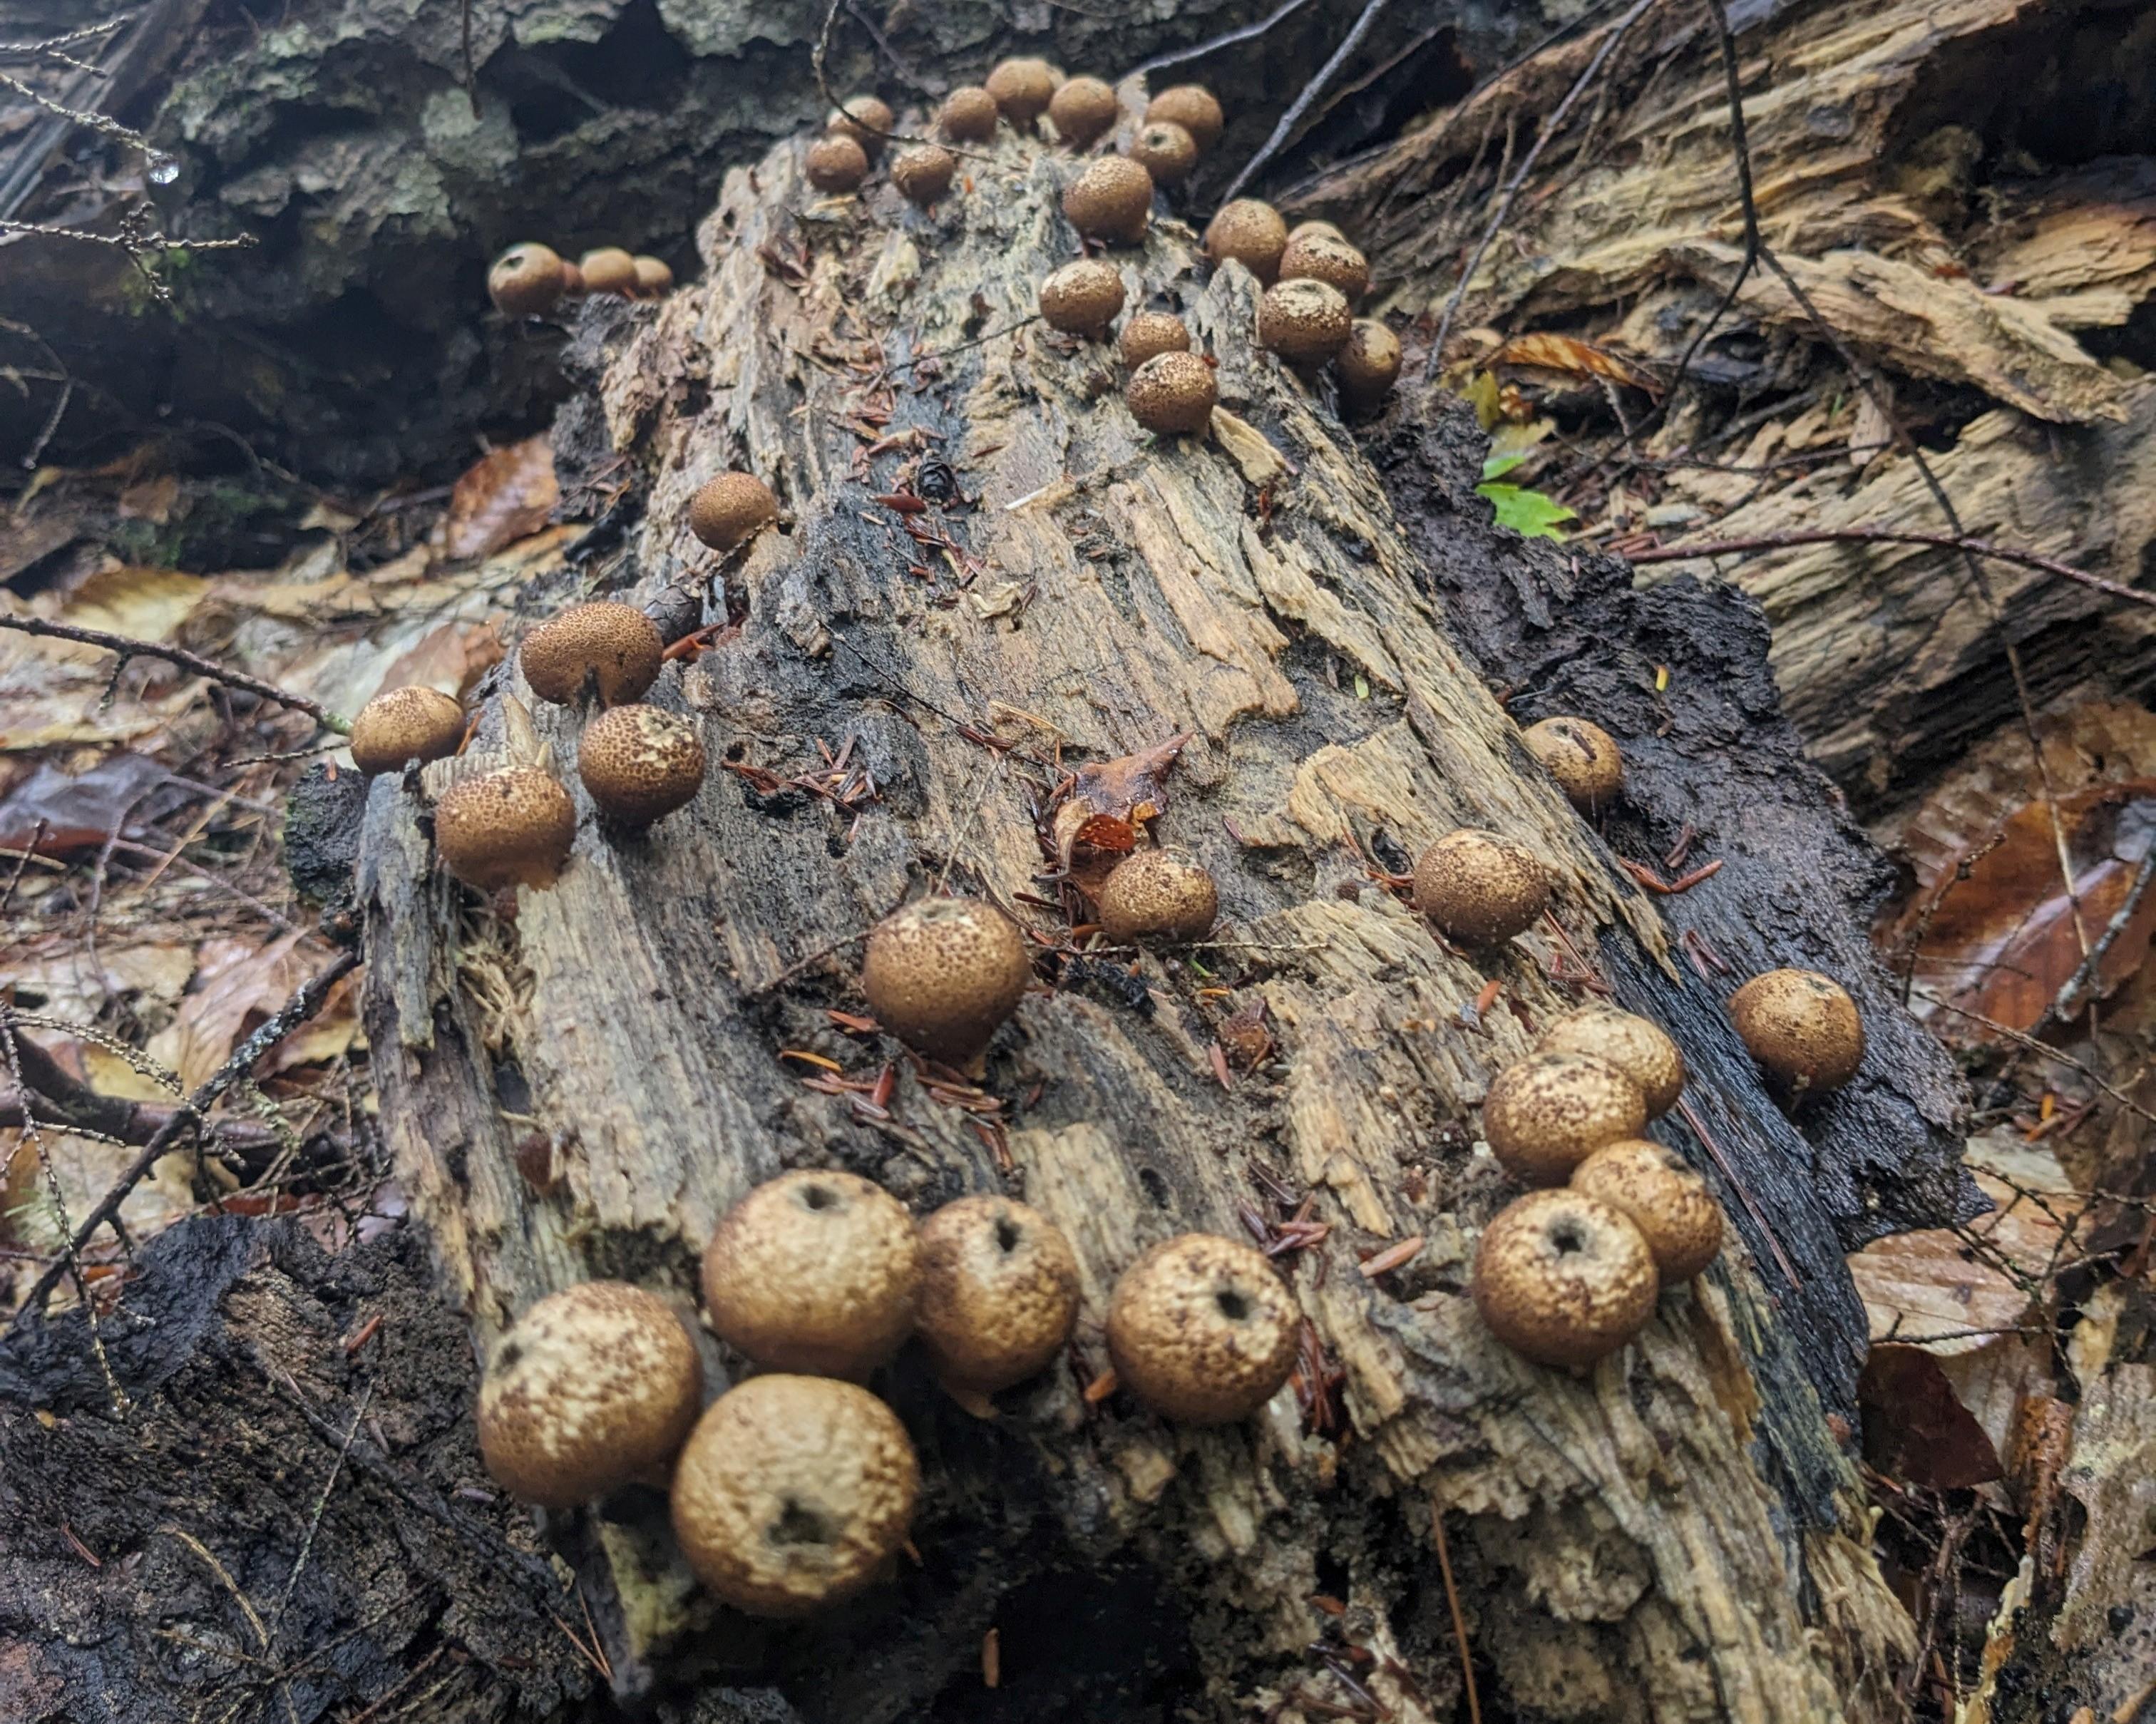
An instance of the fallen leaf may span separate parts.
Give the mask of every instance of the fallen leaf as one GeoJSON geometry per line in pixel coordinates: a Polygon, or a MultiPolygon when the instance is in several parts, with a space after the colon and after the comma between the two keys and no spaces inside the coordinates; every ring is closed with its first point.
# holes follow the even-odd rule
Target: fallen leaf
{"type": "Polygon", "coordinates": [[[1955,1393],[1933,1356],[1916,1347],[1888,1345],[1873,1347],[1859,1379],[1858,1399],[1864,1414],[1864,1447],[1866,1460],[1880,1472],[1897,1480],[1938,1490],[1966,1489],[2003,1476],[2004,1468],[1994,1444],[1955,1393]]]}
{"type": "Polygon", "coordinates": [[[183,1087],[191,1092],[217,1071],[249,1029],[274,1013],[319,966],[319,960],[298,952],[304,935],[295,931],[264,945],[228,937],[209,941],[200,948],[195,988],[182,998],[175,1021],[152,1038],[146,1050],[151,1057],[179,1074],[183,1087]]]}
{"type": "Polygon", "coordinates": [[[1068,870],[1078,844],[1122,853],[1136,847],[1136,822],[1154,818],[1166,803],[1165,779],[1193,733],[1185,732],[1152,749],[1079,768],[1070,793],[1056,809],[1053,823],[1060,865],[1068,870]],[[1111,824],[1094,825],[1104,816],[1111,824]]]}
{"type": "Polygon", "coordinates": [[[99,571],[72,589],[59,618],[68,623],[156,642],[166,641],[206,596],[210,583],[201,577],[158,567],[123,567],[99,571]]]}
{"type": "Polygon", "coordinates": [[[491,452],[456,480],[440,532],[441,548],[450,559],[461,560],[484,557],[542,528],[560,499],[550,438],[542,434],[491,452]]]}
{"type": "Polygon", "coordinates": [[[19,850],[34,846],[39,854],[62,856],[100,848],[117,832],[140,830],[194,793],[173,783],[167,769],[145,756],[122,751],[110,754],[83,772],[70,776],[49,762],[43,762],[0,802],[0,847],[19,850]]]}
{"type": "Polygon", "coordinates": [[[1549,333],[1532,333],[1509,338],[1486,362],[1492,365],[1506,364],[1604,378],[1659,396],[1662,387],[1659,380],[1637,365],[1614,353],[1568,336],[1549,333]]]}

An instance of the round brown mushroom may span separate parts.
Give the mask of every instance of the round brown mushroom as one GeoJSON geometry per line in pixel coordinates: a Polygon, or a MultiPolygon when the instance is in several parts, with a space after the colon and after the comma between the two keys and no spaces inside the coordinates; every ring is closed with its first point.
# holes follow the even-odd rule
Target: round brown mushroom
{"type": "Polygon", "coordinates": [[[467,726],[466,715],[456,699],[425,685],[407,685],[383,691],[367,701],[353,721],[349,744],[355,764],[365,774],[379,774],[453,755],[461,745],[467,726]]]}
{"type": "Polygon", "coordinates": [[[1313,236],[1321,236],[1345,242],[1346,236],[1338,226],[1329,221],[1320,219],[1309,219],[1298,223],[1288,232],[1287,239],[1290,244],[1313,236]]]}
{"type": "Polygon", "coordinates": [[[1070,1336],[1079,1309],[1080,1279],[1075,1255],[1065,1233],[1037,1210],[998,1194],[962,1198],[935,1211],[921,1227],[922,1256],[916,1328],[940,1378],[954,1389],[988,1395],[1037,1374],[1057,1357],[1070,1336]]]}
{"type": "Polygon", "coordinates": [[[779,1373],[750,1378],[718,1398],[697,1423],[675,1465],[671,1496],[672,1521],[683,1555],[698,1578],[726,1603],[754,1615],[778,1618],[806,1615],[858,1592],[881,1573],[905,1542],[919,1489],[919,1464],[904,1427],[882,1401],[852,1383],[779,1373]]]}
{"type": "Polygon", "coordinates": [[[637,279],[637,291],[639,296],[648,298],[662,296],[671,291],[675,285],[674,272],[663,259],[647,254],[639,254],[633,259],[637,279]]]}
{"type": "Polygon", "coordinates": [[[1587,813],[1596,813],[1613,804],[1623,793],[1623,757],[1618,744],[1606,731],[1585,719],[1560,716],[1536,722],[1522,732],[1524,744],[1574,806],[1587,813]]]}
{"type": "Polygon", "coordinates": [[[603,705],[610,706],[639,699],[657,679],[663,662],[664,643],[655,623],[638,608],[611,600],[574,605],[535,629],[522,642],[518,659],[526,680],[537,697],[560,705],[573,704],[593,690],[603,705]]]}
{"type": "Polygon", "coordinates": [[[1143,239],[1150,216],[1154,189],[1152,177],[1141,164],[1125,156],[1106,156],[1093,160],[1064,194],[1061,208],[1081,236],[1134,244],[1143,239]]]}
{"type": "Polygon", "coordinates": [[[578,747],[578,772],[587,791],[605,816],[622,825],[638,829],[649,825],[693,800],[704,779],[706,756],[692,720],[649,705],[627,704],[605,711],[584,728],[578,747]]]}
{"type": "Polygon", "coordinates": [[[993,137],[1000,111],[993,95],[980,86],[965,85],[952,90],[937,110],[935,125],[944,137],[958,142],[984,141],[993,137]]]}
{"type": "Polygon", "coordinates": [[[1195,168],[1200,152],[1190,134],[1181,126],[1168,121],[1152,121],[1144,125],[1132,139],[1127,151],[1129,158],[1145,168],[1156,185],[1167,187],[1180,184],[1195,168]]]}
{"type": "Polygon", "coordinates": [[[1180,126],[1190,135],[1200,151],[1209,151],[1219,140],[1225,122],[1221,105],[1211,91],[1204,86],[1194,84],[1170,87],[1151,98],[1143,117],[1147,122],[1168,122],[1180,126]]]}
{"type": "Polygon", "coordinates": [[[1728,1008],[1739,1034],[1755,1060],[1773,1078],[1797,1094],[1840,1088],[1856,1073],[1864,1055],[1866,1039],[1861,1014],[1848,992],[1828,977],[1806,970],[1784,967],[1755,976],[1736,989],[1728,1008]]]}
{"type": "Polygon", "coordinates": [[[673,1310],[652,1294],[625,1282],[603,1280],[576,1285],[541,1299],[513,1324],[497,1345],[480,1388],[476,1424],[482,1458],[490,1474],[513,1496],[550,1508],[566,1508],[603,1495],[670,1460],[687,1437],[701,1405],[702,1370],[694,1342],[673,1310]]]}
{"type": "Polygon", "coordinates": [[[921,1262],[918,1230],[906,1209],[879,1186],[851,1173],[803,1169],[783,1174],[754,1188],[723,1216],[703,1255],[702,1276],[706,1309],[713,1332],[762,1366],[809,1374],[860,1378],[889,1361],[912,1330],[921,1262]]]}
{"type": "Polygon", "coordinates": [[[1288,239],[1279,263],[1280,280],[1310,279],[1325,281],[1337,288],[1351,302],[1361,296],[1369,285],[1369,267],[1363,253],[1342,239],[1321,233],[1301,231],[1288,239]]]}
{"type": "Polygon", "coordinates": [[[866,177],[869,163],[866,152],[856,139],[844,133],[827,133],[814,140],[808,146],[804,159],[804,173],[811,186],[822,192],[835,194],[855,191],[866,177]]]}
{"type": "Polygon", "coordinates": [[[723,553],[733,550],[765,526],[778,521],[778,502],[768,485],[753,475],[736,470],[718,475],[701,485],[692,497],[687,515],[690,531],[705,546],[723,553]]]}
{"type": "Polygon", "coordinates": [[[1171,312],[1142,310],[1126,320],[1118,338],[1119,356],[1124,366],[1133,372],[1153,357],[1162,353],[1188,351],[1191,338],[1182,318],[1171,312]]]}
{"type": "Polygon", "coordinates": [[[1639,1333],[1653,1315],[1660,1286],[1653,1258],[1639,1229],[1622,1213],[1583,1193],[1562,1189],[1535,1192],[1517,1200],[1499,1213],[1482,1232],[1472,1272],[1471,1295],[1486,1326],[1502,1343],[1532,1362],[1582,1369],[1620,1348],[1639,1333]]]}
{"type": "Polygon", "coordinates": [[[1280,281],[1265,290],[1258,307],[1258,332],[1260,343],[1294,365],[1315,366],[1332,357],[1347,344],[1353,319],[1346,297],[1329,283],[1306,278],[1280,281]]]}
{"type": "Polygon", "coordinates": [[[570,854],[575,834],[575,806],[567,790],[552,773],[533,767],[511,767],[459,781],[439,796],[434,808],[434,843],[443,863],[454,877],[478,890],[490,893],[519,885],[536,890],[551,886],[570,854]]]}
{"type": "Polygon", "coordinates": [[[1257,1410],[1284,1385],[1295,1363],[1300,1312],[1295,1301],[1264,1255],[1247,1244],[1217,1235],[1192,1233],[1172,1238],[1147,1249],[1123,1273],[1112,1293],[1106,1325],[1108,1349],[1120,1385],[1154,1411],[1188,1424],[1213,1424],[1238,1420],[1257,1410]]]}
{"type": "Polygon", "coordinates": [[[634,295],[637,287],[637,273],[634,255],[619,247],[606,247],[586,252],[578,264],[585,292],[634,295]]]}
{"type": "Polygon", "coordinates": [[[1647,1018],[1599,1003],[1585,1006],[1552,1023],[1537,1040],[1537,1051],[1584,1053],[1601,1058],[1625,1073],[1640,1090],[1650,1119],[1659,1118],[1675,1106],[1687,1076],[1681,1052],[1664,1029],[1647,1018]]]}
{"type": "Polygon", "coordinates": [[[1200,356],[1185,351],[1158,354],[1138,367],[1126,388],[1126,402],[1141,427],[1160,434],[1193,434],[1207,431],[1219,396],[1213,367],[1200,356]]]}
{"type": "Polygon", "coordinates": [[[914,203],[924,207],[931,206],[949,189],[957,172],[957,158],[940,144],[927,143],[907,147],[893,158],[889,177],[902,195],[914,203]]]}
{"type": "Polygon", "coordinates": [[[871,161],[876,156],[886,137],[895,130],[896,117],[889,104],[874,95],[858,95],[846,99],[827,116],[826,131],[851,137],[871,161]]]}
{"type": "Polygon", "coordinates": [[[1211,931],[1218,914],[1218,890],[1210,873],[1187,851],[1171,846],[1133,851],[1111,870],[1098,895],[1098,917],[1106,938],[1121,944],[1152,936],[1179,942],[1201,939],[1211,931]]]}
{"type": "Polygon", "coordinates": [[[1285,221],[1275,208],[1258,199],[1235,199],[1222,206],[1205,228],[1204,244],[1209,257],[1216,267],[1232,259],[1244,264],[1262,284],[1274,282],[1288,236],[1285,221]]]}
{"type": "Polygon", "coordinates": [[[1119,117],[1120,105],[1112,86],[1097,77],[1084,75],[1070,78],[1055,89],[1045,110],[1060,139],[1072,149],[1083,149],[1115,126],[1119,117]]]}
{"type": "Polygon", "coordinates": [[[1423,852],[1414,868],[1413,890],[1415,907],[1449,937],[1475,946],[1495,946],[1508,940],[1533,924],[1548,906],[1552,885],[1548,869],[1530,850],[1495,834],[1476,829],[1459,829],[1436,840],[1423,852]]]}
{"type": "Polygon", "coordinates": [[[562,260],[563,292],[565,295],[581,295],[586,291],[585,285],[580,268],[575,263],[562,260]]]}
{"type": "Polygon", "coordinates": [[[1402,367],[1402,349],[1397,336],[1382,321],[1368,318],[1354,320],[1348,339],[1333,362],[1343,397],[1351,407],[1364,411],[1373,408],[1393,390],[1402,367]]]}
{"type": "Polygon", "coordinates": [[[516,245],[502,254],[490,269],[487,283],[489,295],[495,307],[506,316],[521,317],[541,315],[551,309],[567,290],[564,261],[552,249],[542,244],[530,243],[516,245]]]}
{"type": "Polygon", "coordinates": [[[868,937],[861,977],[865,995],[883,1027],[922,1055],[963,1069],[978,1067],[995,1031],[1010,1016],[1033,979],[1024,939],[1010,920],[993,906],[973,898],[937,896],[907,904],[877,925],[868,937]]]}
{"type": "Polygon", "coordinates": [[[1125,291],[1121,275],[1114,266],[1100,259],[1083,259],[1059,267],[1042,282],[1039,297],[1041,316],[1052,329],[1096,339],[1102,338],[1125,304],[1125,291]]]}
{"type": "Polygon", "coordinates": [[[1620,1068],[1592,1055],[1573,1053],[1540,1053],[1528,1055],[1502,1070],[1489,1085],[1482,1106],[1482,1134],[1506,1170],[1530,1185],[1562,1185],[1587,1157],[1606,1144],[1641,1135],[1646,1121],[1645,1104],[1637,1085],[1620,1068]]]}
{"type": "Polygon", "coordinates": [[[1027,129],[1049,106],[1057,85],[1056,74],[1046,62],[1037,58],[1020,57],[1004,59],[992,69],[984,81],[984,89],[1014,128],[1027,129]]]}
{"type": "Polygon", "coordinates": [[[1627,1215],[1645,1239],[1663,1285],[1673,1285],[1699,1275],[1721,1251],[1724,1224],[1722,1211],[1703,1178],[1674,1151],[1650,1139],[1622,1140],[1598,1150],[1573,1172],[1569,1186],[1627,1215]]]}

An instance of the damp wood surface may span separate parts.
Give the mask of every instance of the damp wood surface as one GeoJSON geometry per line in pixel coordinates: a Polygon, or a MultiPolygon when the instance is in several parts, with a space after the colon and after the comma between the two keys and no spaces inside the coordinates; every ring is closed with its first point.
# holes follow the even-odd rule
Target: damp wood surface
{"type": "MultiPolygon", "coordinates": [[[[1900,1016],[1851,920],[1878,887],[1876,859],[1832,810],[1775,705],[1758,613],[1739,596],[1635,597],[1620,567],[1499,535],[1476,499],[1473,424],[1433,398],[1362,432],[1254,346],[1254,283],[1237,267],[1206,277],[1188,228],[1164,217],[1142,247],[1112,252],[1132,304],[1178,308],[1217,363],[1222,408],[1208,439],[1153,439],[1129,418],[1111,351],[1031,322],[1038,280],[1076,250],[1056,203],[1070,162],[1007,138],[930,214],[876,184],[860,199],[810,192],[793,144],[729,177],[699,236],[706,275],[659,305],[588,310],[576,352],[588,383],[557,432],[564,495],[592,516],[576,587],[533,593],[531,616],[603,593],[718,632],[710,649],[669,667],[650,698],[698,719],[713,768],[691,807],[634,840],[584,820],[561,880],[497,919],[442,879],[411,787],[375,781],[360,853],[370,1034],[385,1132],[480,1347],[545,1292],[598,1274],[638,1280],[693,1316],[696,1256],[728,1204],[785,1167],[846,1167],[922,1210],[969,1191],[1007,1190],[1045,1209],[1077,1247],[1086,1301],[1070,1360],[973,1419],[905,1361],[882,1383],[924,1454],[917,1562],[836,1617],[779,1631],[716,1610],[686,1583],[654,1501],[554,1529],[587,1579],[623,1691],[767,1691],[803,1721],[1000,1716],[1024,1691],[1084,1693],[1092,1718],[1317,1716],[1346,1691],[1309,1650],[1335,1622],[1376,1656],[1361,1679],[1397,1719],[1450,1716],[1461,1665],[1435,1555],[1440,1519],[1487,1705],[1558,1717],[1783,1720],[1883,1716],[1914,1636],[1872,1561],[1859,1483],[1828,1421],[1849,1404],[1865,1329],[1840,1255],[1874,1234],[1965,1208],[1945,1057],[1900,1016]],[[1709,1144],[1669,1132],[1716,1183],[1733,1225],[1732,1249],[1623,1353],[1578,1379],[1523,1364],[1486,1335],[1466,1293],[1475,1231],[1514,1193],[1475,1141],[1482,1090],[1579,992],[1584,967],[1676,1034],[1709,1144]],[[1331,1233],[1278,1259],[1316,1342],[1298,1385],[1243,1426],[1198,1433],[1082,1390],[1107,1364],[1100,1326],[1116,1275],[1154,1239],[1284,1216],[1283,1193],[1331,1233]],[[857,940],[881,916],[938,884],[993,898],[1040,940],[1042,981],[990,1052],[988,1116],[931,1095],[892,1043],[834,1021],[860,1012],[857,940]],[[1152,831],[1197,853],[1220,883],[1222,924],[1201,948],[1071,955],[1040,837],[1066,772],[1172,747],[1152,831]],[[1720,1005],[1745,973],[1784,962],[1834,970],[1865,1003],[1874,1049],[1851,1089],[1789,1120],[1762,1091],[1720,1005]],[[1559,881],[1553,921],[1485,962],[1449,949],[1376,877],[1458,824],[1490,826],[1537,850],[1559,881]],[[1568,693],[1635,752],[1632,804],[1599,833],[1531,763],[1516,730],[1568,693]],[[770,481],[788,519],[730,559],[699,547],[684,522],[696,485],[732,467],[770,481]],[[1686,823],[1720,873],[1661,899],[1619,865],[1614,845],[1656,869],[1686,823]],[[960,500],[905,516],[883,505],[930,451],[954,471],[960,500]],[[1254,1070],[1214,1065],[1223,1023],[1262,1003],[1275,1048],[1254,1070]],[[860,1081],[900,1069],[886,1120],[813,1086],[823,1060],[860,1081]],[[1043,1598],[1144,1600],[1096,1646],[1043,1598]],[[789,782],[841,756],[875,783],[846,807],[789,782]],[[998,1624],[1005,1690],[979,1687],[980,1636],[998,1624]],[[1358,1259],[1419,1236],[1406,1265],[1371,1280],[1358,1259]],[[1702,967],[1686,929],[1732,968],[1702,967]]],[[[579,716],[534,701],[511,664],[494,680],[472,751],[424,771],[433,792],[532,740],[571,774],[579,716]]]]}

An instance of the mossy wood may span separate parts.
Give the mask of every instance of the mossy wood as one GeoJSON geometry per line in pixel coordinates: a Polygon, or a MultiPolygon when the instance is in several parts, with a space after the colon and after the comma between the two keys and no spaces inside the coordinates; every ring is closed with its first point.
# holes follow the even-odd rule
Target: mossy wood
{"type": "MultiPolygon", "coordinates": [[[[559,434],[565,494],[599,516],[580,591],[534,594],[534,617],[580,597],[629,598],[719,628],[701,655],[676,657],[648,698],[696,716],[714,767],[697,801],[640,839],[584,816],[572,861],[552,890],[520,893],[513,922],[483,911],[434,866],[423,802],[393,779],[377,780],[362,854],[367,1011],[383,1119],[416,1207],[482,1345],[536,1297],[594,1275],[628,1276],[690,1309],[698,1251],[750,1186],[788,1167],[840,1166],[870,1176],[920,1210],[968,1192],[1007,1191],[1070,1233],[1084,1311],[1069,1362],[1001,1398],[984,1423],[942,1395],[916,1359],[878,1378],[921,1447],[918,1561],[837,1617],[777,1632],[716,1610],[685,1581],[654,1503],[557,1525],[582,1564],[624,1688],[775,1688],[801,1719],[998,1716],[1050,1701],[1101,1719],[1337,1716],[1358,1704],[1315,1645],[1400,1721],[1451,1716],[1461,1661],[1440,1556],[1448,1556],[1486,1706],[1558,1717],[1870,1717],[1887,1711],[1914,1637],[1870,1555],[1856,1474],[1829,1425],[1847,1407],[1864,1327],[1840,1255],[1958,1203],[1953,1083],[1871,970],[1852,914],[1875,864],[1796,756],[1762,668],[1764,634],[1743,601],[1668,582],[1652,599],[1698,602],[1673,644],[1608,562],[1499,536],[1471,494],[1472,424],[1434,398],[1397,408],[1373,430],[1382,473],[1334,411],[1253,341],[1255,289],[1239,266],[1209,279],[1184,223],[1158,218],[1144,246],[1114,251],[1134,305],[1173,306],[1217,362],[1222,407],[1209,438],[1158,440],[1137,430],[1110,347],[1032,321],[1038,280],[1076,249],[1058,196],[1073,169],[1032,143],[1000,142],[932,213],[873,179],[865,196],[825,199],[803,181],[798,144],[728,177],[700,241],[703,279],[660,303],[586,312],[582,353],[596,373],[559,434]],[[1697,1285],[1666,1293],[1635,1347],[1573,1378],[1528,1365],[1494,1343],[1465,1285],[1476,1230],[1514,1189],[1475,1151],[1475,1105],[1592,968],[1681,1042],[1695,1075],[1688,1098],[1712,1152],[1674,1115],[1664,1133],[1714,1181],[1741,1240],[1697,1285]],[[1116,1275],[1146,1246],[1180,1229],[1244,1235],[1307,1199],[1323,1243],[1277,1259],[1311,1326],[1300,1393],[1240,1425],[1197,1432],[1088,1396],[1116,1275]],[[997,1038],[984,1090],[1001,1105],[937,1099],[895,1044],[833,1016],[865,1010],[854,982],[860,936],[908,897],[946,884],[1003,904],[1040,938],[1041,986],[997,1038]],[[1045,906],[1063,774],[1180,743],[1152,829],[1204,859],[1219,880],[1223,919],[1209,944],[1072,957],[1070,928],[1045,906]],[[1791,1122],[1762,1091],[1719,1002],[1748,971],[1787,962],[1851,983],[1874,1032],[1858,1081],[1791,1122]],[[1492,958],[1447,949],[1375,872],[1461,824],[1531,846],[1558,879],[1554,916],[1492,958]],[[1632,762],[1632,800],[1604,834],[1554,789],[1466,650],[1535,661],[1533,641],[1596,629],[1512,681],[1522,722],[1578,673],[1614,680],[1599,711],[1632,762]],[[698,485],[729,467],[766,479],[785,525],[723,560],[689,533],[698,485]],[[1620,866],[1658,858],[1691,818],[1720,873],[1675,899],[1656,899],[1620,866]],[[1256,1065],[1221,1064],[1214,1045],[1226,1020],[1262,1003],[1274,1047],[1256,1065]],[[948,464],[959,500],[906,514],[877,500],[948,464]],[[886,1117],[826,1080],[899,1070],[886,1117]],[[1375,1280],[1358,1259],[1412,1237],[1424,1243],[1375,1280]],[[998,1629],[1000,1688],[982,1686],[983,1635],[998,1629]],[[1732,969],[1702,974],[1686,930],[1732,969]]],[[[567,774],[578,713],[534,701],[506,666],[470,752],[424,771],[429,789],[524,750],[516,700],[567,774]]]]}

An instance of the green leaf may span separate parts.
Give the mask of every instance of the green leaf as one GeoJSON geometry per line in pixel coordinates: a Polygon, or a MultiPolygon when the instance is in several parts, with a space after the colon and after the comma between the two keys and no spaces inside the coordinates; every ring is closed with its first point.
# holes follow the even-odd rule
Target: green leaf
{"type": "Polygon", "coordinates": [[[1522,464],[1527,458],[1524,454],[1502,454],[1493,452],[1485,461],[1481,477],[1486,481],[1498,479],[1522,464]]]}
{"type": "Polygon", "coordinates": [[[1576,512],[1540,491],[1505,484],[1487,482],[1476,485],[1476,493],[1493,503],[1497,524],[1527,536],[1565,537],[1558,524],[1576,518],[1576,512]]]}

